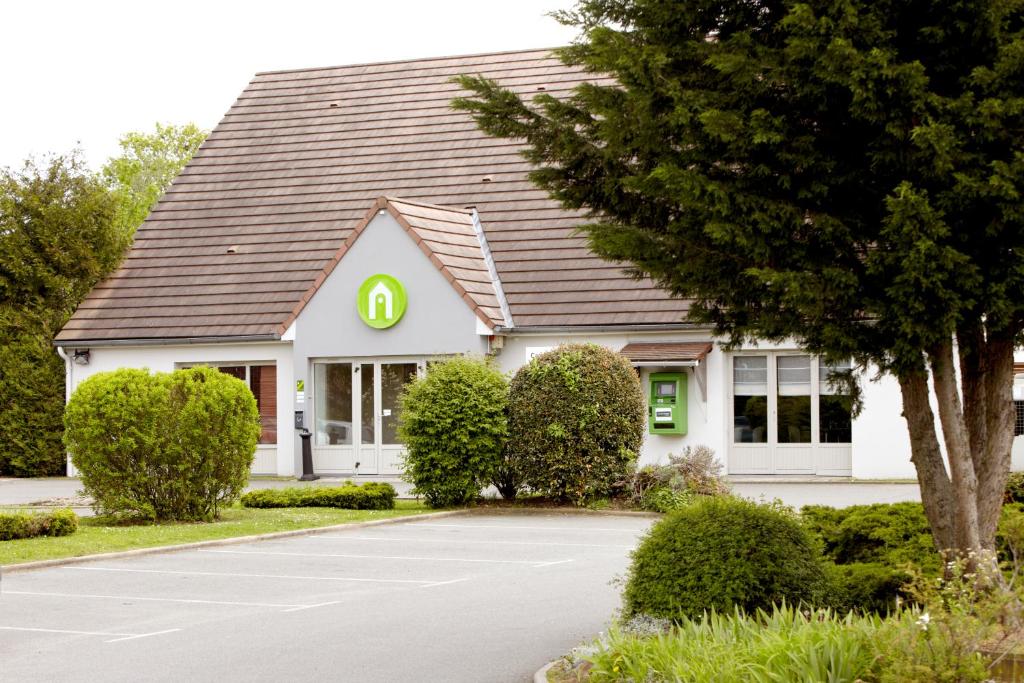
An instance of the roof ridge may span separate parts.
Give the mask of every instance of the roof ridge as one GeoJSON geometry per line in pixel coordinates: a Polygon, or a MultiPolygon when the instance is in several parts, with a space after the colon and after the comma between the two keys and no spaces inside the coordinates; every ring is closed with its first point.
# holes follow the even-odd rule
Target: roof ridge
{"type": "Polygon", "coordinates": [[[523,54],[535,52],[544,52],[551,53],[560,47],[545,47],[463,54],[413,58],[397,60],[388,60],[376,62],[366,62],[315,67],[261,71],[256,72],[254,76],[295,73],[375,66],[446,60],[455,60],[482,57],[523,54]]]}

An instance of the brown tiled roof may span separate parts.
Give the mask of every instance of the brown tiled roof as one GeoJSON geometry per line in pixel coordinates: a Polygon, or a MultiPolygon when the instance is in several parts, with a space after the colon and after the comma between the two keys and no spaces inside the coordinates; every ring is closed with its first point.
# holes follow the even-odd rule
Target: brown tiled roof
{"type": "Polygon", "coordinates": [[[473,211],[407,201],[396,198],[380,197],[371,207],[302,297],[289,318],[282,323],[282,328],[286,328],[299,314],[379,211],[386,210],[393,216],[481,320],[491,329],[508,324],[502,312],[498,291],[499,285],[491,277],[481,245],[474,226],[473,211]]]}
{"type": "Polygon", "coordinates": [[[625,346],[619,351],[634,363],[696,361],[703,360],[712,349],[712,342],[694,342],[666,343],[664,342],[630,343],[625,346]]]}
{"type": "Polygon", "coordinates": [[[1024,362],[1019,362],[1014,364],[1014,372],[1015,374],[1020,373],[1024,373],[1024,362]]]}
{"type": "MultiPolygon", "coordinates": [[[[529,182],[519,143],[485,136],[466,113],[452,111],[449,102],[461,92],[449,79],[458,74],[483,74],[528,97],[542,91],[560,97],[589,77],[540,50],[257,74],[136,233],[135,245],[118,271],[92,291],[60,334],[58,341],[279,335],[299,302],[345,243],[377,196],[397,196],[409,201],[478,210],[516,327],[680,323],[687,306],[646,282],[624,277],[620,266],[597,259],[574,231],[583,217],[566,211],[529,182]]],[[[494,306],[474,301],[484,310],[494,306]]]]}

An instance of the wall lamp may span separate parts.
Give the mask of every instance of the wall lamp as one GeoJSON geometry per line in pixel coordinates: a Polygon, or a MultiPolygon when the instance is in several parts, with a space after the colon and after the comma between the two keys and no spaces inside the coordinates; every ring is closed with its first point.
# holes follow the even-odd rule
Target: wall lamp
{"type": "Polygon", "coordinates": [[[84,366],[89,364],[90,360],[90,349],[76,349],[73,354],[73,360],[75,364],[84,366]]]}

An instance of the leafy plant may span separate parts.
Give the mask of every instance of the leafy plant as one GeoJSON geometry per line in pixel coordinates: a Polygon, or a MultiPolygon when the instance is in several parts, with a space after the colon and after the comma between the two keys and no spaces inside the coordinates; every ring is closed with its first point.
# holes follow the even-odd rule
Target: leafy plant
{"type": "Polygon", "coordinates": [[[515,471],[509,468],[503,457],[507,434],[508,383],[503,375],[485,360],[456,356],[433,364],[425,377],[415,379],[408,384],[400,399],[399,433],[406,448],[404,478],[413,484],[415,492],[423,495],[431,507],[460,505],[475,499],[483,487],[494,480],[503,496],[513,499],[519,487],[515,471]]]}
{"type": "Polygon", "coordinates": [[[799,513],[803,523],[823,540],[825,556],[839,564],[864,563],[879,563],[895,568],[913,565],[927,571],[937,572],[941,564],[941,558],[935,547],[921,503],[902,502],[889,504],[856,505],[840,509],[817,505],[804,506],[799,513]]]}
{"type": "Polygon", "coordinates": [[[509,403],[509,448],[526,486],[539,493],[582,506],[588,498],[610,495],[616,483],[625,477],[640,451],[646,421],[645,407],[638,376],[626,359],[618,353],[593,344],[563,346],[537,356],[517,371],[511,383],[509,403]]]}
{"type": "Polygon", "coordinates": [[[880,620],[875,617],[840,616],[828,611],[805,613],[791,606],[785,605],[748,615],[736,611],[683,619],[665,633],[635,634],[615,626],[586,658],[592,663],[588,680],[595,682],[608,681],[714,681],[718,683],[769,683],[797,681],[829,681],[835,683],[854,683],[870,673],[874,658],[873,640],[880,626],[880,620]]]}
{"type": "Polygon", "coordinates": [[[789,509],[731,497],[705,497],[690,505],[669,514],[652,528],[633,553],[624,593],[624,612],[627,617],[640,614],[672,619],[697,618],[706,611],[729,612],[738,607],[748,613],[782,603],[815,605],[827,600],[828,582],[822,566],[820,545],[789,509]]]}
{"type": "Polygon", "coordinates": [[[635,471],[618,484],[623,489],[634,507],[659,512],[667,512],[689,503],[696,496],[726,495],[730,491],[729,486],[722,475],[722,464],[715,456],[714,451],[706,446],[686,447],[681,454],[669,454],[668,463],[663,465],[648,465],[635,471]]]}
{"type": "Polygon", "coordinates": [[[78,517],[71,509],[61,509],[45,513],[0,513],[0,541],[30,538],[42,536],[56,537],[69,535],[78,530],[78,517]]]}
{"type": "Polygon", "coordinates": [[[241,502],[244,507],[255,508],[328,507],[359,510],[378,510],[393,509],[395,505],[396,491],[390,484],[383,482],[368,482],[360,485],[347,480],[343,485],[335,487],[318,486],[312,487],[292,487],[277,489],[261,489],[248,492],[241,496],[241,502]]]}
{"type": "Polygon", "coordinates": [[[247,482],[260,428],[255,399],[244,382],[211,368],[201,367],[151,375],[147,370],[131,369],[95,373],[79,385],[66,407],[64,442],[81,477],[83,486],[99,513],[167,520],[201,520],[216,517],[219,507],[237,499],[247,482]]]}

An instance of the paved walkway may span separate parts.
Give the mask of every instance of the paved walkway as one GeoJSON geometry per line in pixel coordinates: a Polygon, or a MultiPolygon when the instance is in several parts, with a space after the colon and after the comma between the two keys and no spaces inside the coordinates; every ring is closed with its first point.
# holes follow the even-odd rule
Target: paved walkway
{"type": "MultiPolygon", "coordinates": [[[[846,480],[816,482],[811,479],[782,479],[744,477],[734,479],[732,486],[736,493],[748,498],[769,500],[780,499],[786,504],[799,508],[807,504],[819,504],[841,507],[857,504],[921,500],[917,483],[893,483],[853,482],[846,480]]],[[[15,505],[55,499],[65,499],[77,496],[81,488],[80,480],[72,478],[17,479],[0,478],[0,505],[15,505]]],[[[274,479],[255,479],[250,482],[249,489],[272,488],[306,485],[329,485],[339,483],[345,479],[325,478],[314,482],[274,479]]],[[[385,480],[397,488],[401,498],[410,496],[410,484],[392,479],[385,480]]],[[[363,476],[356,481],[381,481],[385,479],[363,476]]],[[[88,514],[88,508],[75,508],[78,512],[88,514]]]]}
{"type": "Polygon", "coordinates": [[[0,679],[14,681],[307,681],[519,683],[531,680],[532,672],[605,629],[620,603],[619,588],[609,582],[627,569],[630,551],[653,519],[644,515],[490,514],[456,516],[259,542],[5,573],[0,599],[0,679]]]}

